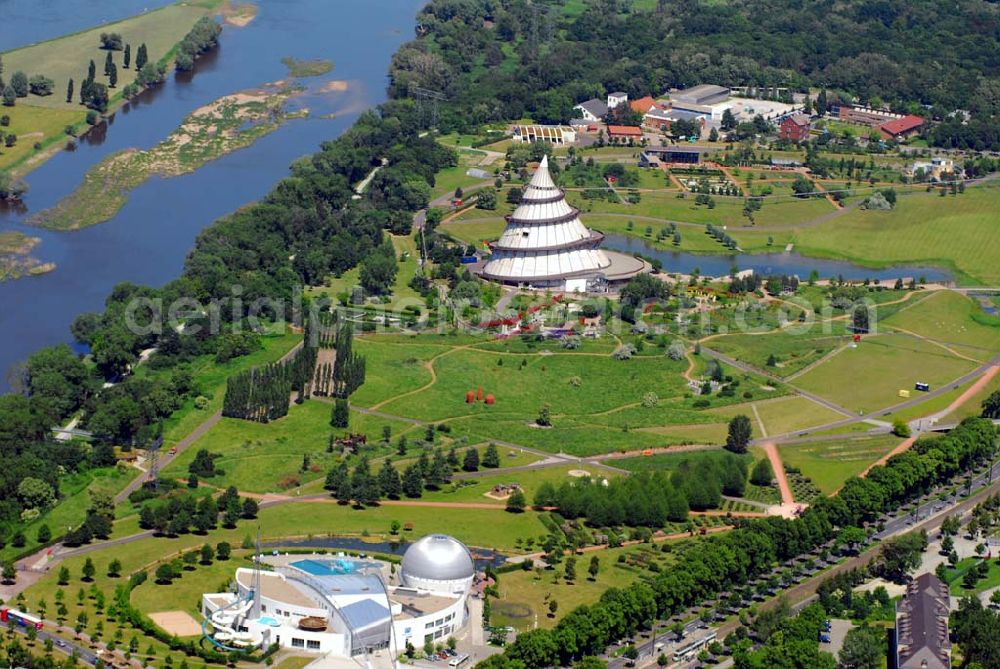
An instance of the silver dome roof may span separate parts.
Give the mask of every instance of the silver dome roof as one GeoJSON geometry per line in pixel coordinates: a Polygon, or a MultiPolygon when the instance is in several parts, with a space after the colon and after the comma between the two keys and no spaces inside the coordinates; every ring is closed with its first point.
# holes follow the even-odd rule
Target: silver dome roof
{"type": "Polygon", "coordinates": [[[409,576],[416,578],[443,581],[460,580],[472,577],[476,571],[471,554],[465,545],[452,537],[441,534],[434,534],[423,537],[408,548],[403,557],[401,569],[404,580],[409,576]]]}

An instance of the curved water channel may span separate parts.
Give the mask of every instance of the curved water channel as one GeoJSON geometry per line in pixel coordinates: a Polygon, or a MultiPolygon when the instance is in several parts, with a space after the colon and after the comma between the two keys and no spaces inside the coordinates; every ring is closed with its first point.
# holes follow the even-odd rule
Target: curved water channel
{"type": "MultiPolygon", "coordinates": [[[[259,0],[259,15],[246,27],[225,26],[219,48],[199,61],[194,73],[169,77],[167,82],[116,114],[105,127],[97,128],[72,151],[63,151],[27,176],[29,188],[23,207],[0,210],[0,230],[18,230],[43,239],[33,256],[58,266],[49,274],[0,283],[0,391],[10,388],[6,372],[40,346],[70,341],[69,326],[80,312],[99,310],[112,287],[123,280],[157,286],[176,277],[198,232],[219,217],[262,196],[285,174],[292,160],[316,150],[321,142],[340,135],[362,111],[384,100],[390,56],[413,34],[414,17],[424,0],[367,0],[359,3],[340,0],[259,0]],[[128,147],[149,148],[170,134],[190,112],[222,96],[288,77],[282,57],[332,59],[335,69],[327,76],[302,80],[311,89],[292,103],[310,109],[310,118],[292,120],[247,148],[225,156],[188,175],[170,179],[153,178],[132,192],[128,204],[109,222],[76,232],[52,232],[24,225],[26,217],[55,203],[78,186],[86,170],[107,155],[128,147]],[[332,79],[348,81],[347,91],[321,92],[321,86],[332,79]]],[[[137,2],[125,0],[0,0],[5,30],[0,49],[6,50],[137,12],[137,2]]],[[[140,6],[148,10],[168,3],[154,0],[140,6]]]]}
{"type": "Polygon", "coordinates": [[[814,269],[822,279],[843,276],[847,280],[913,278],[922,277],[931,282],[950,281],[953,275],[940,268],[902,265],[879,269],[869,268],[844,261],[810,258],[794,252],[784,253],[748,254],[742,253],[710,255],[665,250],[644,239],[608,232],[601,247],[629,254],[639,253],[648,258],[661,260],[664,272],[690,274],[697,270],[703,276],[723,276],[729,274],[734,266],[740,271],[751,269],[757,274],[770,274],[797,275],[805,280],[814,269]]]}

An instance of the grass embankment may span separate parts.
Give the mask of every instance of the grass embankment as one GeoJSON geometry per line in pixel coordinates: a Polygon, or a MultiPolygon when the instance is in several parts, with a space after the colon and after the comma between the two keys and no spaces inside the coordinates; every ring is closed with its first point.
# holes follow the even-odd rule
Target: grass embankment
{"type": "Polygon", "coordinates": [[[115,22],[2,53],[4,70],[8,77],[18,70],[29,76],[43,75],[53,80],[53,93],[47,96],[32,95],[19,99],[13,108],[5,107],[2,113],[11,116],[11,132],[19,136],[18,145],[0,152],[0,170],[16,169],[20,175],[38,166],[57,144],[67,138],[65,128],[71,125],[79,130],[85,127],[86,109],[79,102],[80,83],[86,78],[89,61],[93,60],[98,69],[97,82],[108,84],[107,77],[103,76],[103,65],[108,52],[100,48],[100,33],[120,33],[125,43],[131,44],[132,66],[124,69],[122,51],[111,52],[118,69],[117,87],[109,90],[111,97],[108,111],[113,111],[123,103],[122,89],[134,80],[137,74],[134,64],[138,46],[146,44],[151,62],[167,61],[177,45],[200,18],[216,11],[220,4],[219,0],[201,0],[193,2],[182,2],[115,22]],[[72,78],[75,85],[73,100],[66,102],[67,84],[72,78]]]}
{"type": "Polygon", "coordinates": [[[36,275],[50,271],[55,268],[54,263],[42,263],[30,255],[41,240],[37,238],[28,236],[20,232],[10,231],[8,232],[0,232],[0,282],[28,275],[36,275]]]}
{"type": "Polygon", "coordinates": [[[297,89],[268,87],[225,96],[191,113],[169,137],[147,151],[128,149],[107,157],[88,171],[81,186],[53,207],[40,213],[30,220],[34,224],[53,229],[74,230],[104,222],[116,214],[125,204],[129,192],[153,176],[172,177],[192,172],[212,160],[247,146],[263,136],[277,129],[290,115],[285,113],[284,105],[297,89]]]}

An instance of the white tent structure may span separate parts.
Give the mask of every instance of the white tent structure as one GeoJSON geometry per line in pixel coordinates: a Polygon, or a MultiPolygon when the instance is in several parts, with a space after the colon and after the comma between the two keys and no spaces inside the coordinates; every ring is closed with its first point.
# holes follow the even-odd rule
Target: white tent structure
{"type": "Polygon", "coordinates": [[[566,203],[564,192],[555,185],[548,170],[548,158],[544,157],[531,181],[524,190],[519,206],[507,219],[507,225],[502,235],[492,248],[492,256],[482,269],[482,276],[487,279],[512,284],[528,284],[539,287],[565,286],[567,280],[599,278],[611,267],[612,261],[606,252],[598,248],[603,240],[603,235],[586,227],[579,218],[579,211],[566,203]]]}

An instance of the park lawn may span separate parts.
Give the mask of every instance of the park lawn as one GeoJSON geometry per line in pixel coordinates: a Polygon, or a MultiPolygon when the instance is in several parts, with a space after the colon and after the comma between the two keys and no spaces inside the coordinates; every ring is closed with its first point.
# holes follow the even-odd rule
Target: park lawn
{"type": "MultiPolygon", "coordinates": [[[[790,198],[775,200],[765,197],[761,209],[753,215],[756,225],[772,227],[792,226],[804,223],[834,211],[834,206],[825,198],[810,198],[806,199],[790,198]]],[[[775,195],[782,192],[780,188],[775,188],[775,195]]],[[[745,218],[740,222],[746,224],[745,218]]]]}
{"type": "MultiPolygon", "coordinates": [[[[471,168],[478,166],[484,156],[484,154],[461,151],[459,155],[458,165],[441,170],[435,174],[435,184],[431,190],[431,200],[447,195],[452,196],[458,188],[466,188],[483,182],[484,179],[468,175],[467,171],[471,168]]],[[[492,175],[492,165],[480,168],[492,175]]]]}
{"type": "Polygon", "coordinates": [[[444,224],[438,229],[467,245],[472,245],[478,248],[482,248],[483,242],[497,240],[502,233],[506,225],[504,219],[497,216],[496,220],[471,222],[457,221],[444,224]]]}
{"type": "Polygon", "coordinates": [[[962,354],[984,362],[992,357],[1000,348],[1000,319],[995,319],[996,325],[989,325],[985,314],[978,320],[973,320],[973,314],[981,313],[981,309],[975,301],[961,294],[944,290],[935,292],[913,306],[903,309],[881,321],[880,325],[899,328],[937,341],[953,347],[962,354]]]}
{"type": "Polygon", "coordinates": [[[636,205],[623,204],[618,201],[610,202],[606,200],[585,199],[580,192],[567,192],[567,201],[585,214],[611,213],[656,218],[664,222],[673,221],[720,225],[738,225],[746,220],[742,213],[742,201],[738,202],[736,198],[715,197],[716,206],[711,209],[704,205],[695,205],[695,195],[689,193],[683,198],[678,198],[676,193],[660,192],[642,193],[640,203],[636,205]]]}
{"type": "MultiPolygon", "coordinates": [[[[66,126],[74,126],[84,121],[85,113],[82,107],[74,109],[56,109],[20,101],[13,107],[3,107],[0,114],[10,118],[10,125],[0,129],[6,134],[17,134],[18,140],[14,146],[0,148],[0,169],[6,170],[27,160],[37,152],[35,145],[40,144],[44,147],[62,139],[69,140],[65,132],[66,126]]],[[[37,96],[30,96],[27,100],[35,101],[37,96]]]]}
{"type": "Polygon", "coordinates": [[[675,247],[673,243],[673,235],[669,236],[662,241],[657,241],[656,236],[665,224],[641,219],[629,219],[625,213],[618,215],[590,214],[582,218],[587,226],[605,233],[625,235],[640,239],[660,250],[671,252],[685,252],[709,254],[724,254],[728,250],[708,235],[705,226],[698,224],[685,224],[678,226],[677,232],[681,234],[681,243],[675,247]],[[648,236],[646,228],[650,228],[648,236]]]}
{"type": "MultiPolygon", "coordinates": [[[[684,463],[696,463],[703,460],[716,461],[734,455],[729,452],[721,449],[708,449],[696,451],[682,451],[675,453],[658,453],[653,455],[610,459],[606,461],[610,465],[633,472],[664,471],[674,471],[684,463]]],[[[737,456],[747,461],[748,467],[752,462],[752,455],[737,456]]]]}
{"type": "Polygon", "coordinates": [[[760,430],[757,414],[768,434],[756,436],[774,436],[797,431],[810,427],[834,422],[843,418],[843,415],[807,398],[793,395],[779,398],[729,406],[711,410],[711,412],[728,419],[740,414],[747,415],[751,420],[756,435],[760,430]]]}
{"type": "MultiPolygon", "coordinates": [[[[293,405],[286,417],[267,423],[225,417],[198,440],[195,445],[181,453],[162,473],[166,478],[187,479],[189,466],[200,449],[221,456],[214,462],[225,474],[202,480],[206,484],[219,487],[235,486],[241,491],[260,493],[284,492],[315,479],[321,479],[339,458],[339,454],[327,453],[329,435],[342,433],[329,427],[332,404],[315,398],[298,405],[293,405]],[[305,455],[310,457],[311,466],[306,472],[300,470],[305,455]]],[[[415,426],[399,421],[352,412],[347,432],[365,434],[372,445],[381,440],[383,425],[389,425],[396,437],[415,426]]]]}
{"type": "Polygon", "coordinates": [[[505,507],[507,500],[494,498],[487,495],[495,485],[516,483],[520,485],[530,505],[537,490],[543,482],[549,482],[557,486],[566,481],[579,480],[568,473],[572,471],[587,471],[598,480],[615,478],[621,474],[603,468],[588,464],[586,465],[562,465],[510,472],[499,471],[488,476],[458,480],[436,491],[426,491],[421,499],[432,501],[487,503],[505,507]]]}
{"type": "Polygon", "coordinates": [[[794,381],[794,385],[815,393],[851,410],[873,413],[899,402],[898,390],[912,389],[917,382],[927,382],[933,387],[945,385],[974,368],[975,363],[954,356],[936,345],[906,335],[891,334],[866,337],[857,348],[849,348],[808,371],[794,381]]]}
{"type": "Polygon", "coordinates": [[[900,198],[894,210],[885,212],[853,210],[825,224],[795,231],[797,250],[806,255],[844,259],[876,267],[916,263],[941,266],[957,272],[956,279],[963,284],[996,285],[1000,280],[1000,265],[996,258],[994,228],[991,224],[997,204],[1000,200],[1000,190],[991,185],[972,187],[962,195],[942,197],[927,193],[912,193],[900,198]]]}
{"type": "Polygon", "coordinates": [[[804,476],[809,477],[816,486],[825,494],[831,494],[840,488],[846,479],[859,473],[890,451],[902,441],[893,435],[880,435],[872,437],[833,439],[826,441],[795,444],[779,444],[778,449],[783,462],[787,465],[799,468],[804,476]]]}
{"type": "Polygon", "coordinates": [[[389,235],[397,257],[398,269],[393,289],[393,296],[396,300],[405,299],[418,301],[422,305],[424,300],[409,284],[416,274],[419,268],[418,262],[420,257],[414,237],[415,232],[408,235],[389,235]],[[405,260],[401,259],[405,255],[405,260]]]}
{"type": "Polygon", "coordinates": [[[672,555],[661,553],[658,545],[644,544],[583,553],[576,557],[576,581],[569,585],[563,578],[566,558],[554,569],[544,569],[536,571],[516,571],[500,574],[498,586],[500,597],[491,604],[491,624],[503,626],[509,625],[520,631],[538,627],[551,628],[565,615],[580,605],[595,603],[607,589],[612,587],[625,588],[639,581],[653,578],[656,574],[640,563],[655,564],[661,569],[668,568],[673,561],[672,555]],[[591,582],[588,572],[590,561],[596,555],[600,568],[595,580],[591,582]],[[555,600],[558,606],[555,615],[550,617],[548,605],[550,600],[555,600]],[[623,554],[630,563],[621,563],[617,561],[623,554]]]}
{"type": "Polygon", "coordinates": [[[92,493],[102,493],[113,496],[126,486],[139,472],[123,465],[121,470],[114,468],[97,469],[64,477],[60,482],[60,491],[63,496],[57,504],[37,519],[22,528],[27,541],[24,547],[18,548],[8,543],[0,552],[0,560],[13,559],[17,556],[33,552],[41,547],[37,539],[38,529],[44,525],[48,526],[54,536],[60,536],[70,527],[76,527],[85,520],[87,510],[90,506],[92,493]]]}
{"type": "Polygon", "coordinates": [[[230,589],[221,587],[234,579],[236,569],[240,567],[252,568],[252,562],[245,558],[253,552],[246,550],[234,550],[230,559],[223,561],[215,560],[209,565],[196,564],[192,569],[186,565],[181,577],[168,584],[158,584],[152,575],[147,581],[133,590],[131,594],[131,603],[146,615],[153,613],[175,611],[185,611],[197,621],[202,621],[201,606],[202,594],[212,592],[226,592],[230,589]]]}
{"type": "Polygon", "coordinates": [[[554,416],[564,415],[585,417],[590,414],[641,401],[645,393],[654,392],[661,397],[672,397],[682,394],[683,380],[680,373],[688,366],[685,361],[671,361],[665,355],[648,360],[616,361],[608,355],[549,351],[533,354],[500,354],[456,348],[449,353],[438,357],[432,362],[437,379],[419,393],[388,402],[383,409],[387,412],[427,420],[491,413],[518,416],[526,423],[533,421],[543,405],[548,404],[554,416]],[[469,406],[465,404],[465,392],[479,388],[496,397],[496,406],[469,406]],[[570,382],[577,377],[582,381],[578,386],[570,382]],[[554,393],[553,388],[562,388],[561,392],[554,393]]]}
{"type": "Polygon", "coordinates": [[[712,339],[708,345],[713,349],[753,365],[760,369],[767,369],[784,378],[802,370],[849,341],[849,337],[843,333],[843,327],[838,324],[809,325],[807,330],[795,326],[764,335],[742,334],[729,334],[712,339]],[[767,363],[772,354],[776,362],[775,366],[769,368],[767,363]]]}
{"type": "MultiPolygon", "coordinates": [[[[289,333],[262,337],[262,348],[246,356],[236,358],[221,364],[216,362],[213,354],[196,358],[190,365],[195,384],[202,395],[209,399],[209,406],[202,411],[195,408],[193,399],[187,398],[180,409],[164,420],[164,445],[168,447],[174,445],[186,437],[199,425],[221,409],[228,378],[239,371],[276,361],[287,353],[302,340],[301,334],[289,333]]],[[[146,365],[140,365],[137,369],[136,375],[154,372],[146,365]]]]}
{"type": "Polygon", "coordinates": [[[685,445],[691,444],[720,445],[724,443],[728,432],[728,427],[726,423],[697,423],[684,425],[667,425],[636,428],[639,432],[654,434],[663,438],[666,443],[685,445]]]}
{"type": "Polygon", "coordinates": [[[995,560],[988,560],[989,571],[986,577],[977,581],[974,589],[966,589],[963,584],[963,575],[983,560],[977,557],[969,557],[959,561],[954,569],[949,569],[947,579],[951,594],[955,597],[962,597],[977,594],[1000,585],[1000,564],[995,560]]]}
{"type": "Polygon", "coordinates": [[[370,336],[358,337],[354,343],[354,350],[366,357],[366,382],[351,396],[351,403],[359,406],[370,407],[404,393],[414,391],[432,381],[432,376],[426,364],[436,356],[450,352],[452,348],[448,340],[437,341],[434,335],[414,336],[370,336]]]}
{"type": "Polygon", "coordinates": [[[112,52],[115,63],[118,67],[118,88],[108,90],[111,96],[136,79],[135,60],[140,44],[146,43],[150,61],[155,63],[173,55],[172,51],[201,17],[208,15],[221,4],[216,0],[202,0],[193,2],[180,2],[119,21],[2,53],[4,71],[9,75],[19,70],[31,76],[41,73],[54,81],[53,94],[45,97],[30,95],[24,101],[30,104],[56,109],[78,111],[80,83],[85,79],[89,61],[93,60],[97,68],[97,82],[108,83],[102,69],[108,52],[100,48],[99,34],[104,33],[121,33],[124,42],[131,45],[132,67],[124,69],[122,52],[112,52]],[[70,103],[66,102],[67,83],[71,77],[76,84],[74,98],[70,103]]]}
{"type": "Polygon", "coordinates": [[[303,669],[308,665],[315,661],[315,656],[287,656],[279,661],[275,666],[275,669],[303,669]]]}
{"type": "MultiPolygon", "coordinates": [[[[884,419],[887,421],[902,420],[908,422],[915,419],[925,417],[945,409],[961,395],[974,382],[970,382],[956,388],[952,388],[941,394],[930,398],[913,406],[894,412],[884,419]]],[[[923,393],[916,391],[911,391],[911,399],[920,399],[923,393]]],[[[979,415],[978,410],[974,415],[979,415]]],[[[973,400],[968,404],[974,404],[973,400]]]]}

